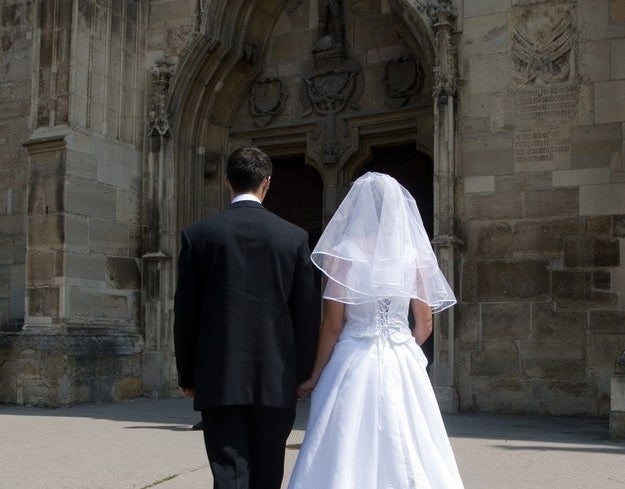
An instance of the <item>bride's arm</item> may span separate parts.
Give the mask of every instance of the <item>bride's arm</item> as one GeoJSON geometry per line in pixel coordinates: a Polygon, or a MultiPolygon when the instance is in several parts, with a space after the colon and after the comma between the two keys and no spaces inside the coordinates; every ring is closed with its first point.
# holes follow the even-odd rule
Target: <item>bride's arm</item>
{"type": "Polygon", "coordinates": [[[412,331],[412,333],[418,345],[422,345],[432,333],[433,324],[432,313],[430,306],[424,302],[417,299],[411,299],[410,305],[415,321],[415,325],[412,331]]]}
{"type": "Polygon", "coordinates": [[[298,397],[303,398],[310,394],[314,388],[318,380],[334,349],[335,345],[342,330],[344,321],[343,317],[344,311],[344,304],[333,300],[325,300],[324,305],[324,314],[321,327],[315,363],[311,377],[298,387],[298,397]]]}

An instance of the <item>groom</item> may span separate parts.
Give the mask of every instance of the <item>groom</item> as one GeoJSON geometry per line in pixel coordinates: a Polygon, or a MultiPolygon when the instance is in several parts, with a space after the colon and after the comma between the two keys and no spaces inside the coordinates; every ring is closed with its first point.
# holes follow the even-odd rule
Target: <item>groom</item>
{"type": "Polygon", "coordinates": [[[231,204],[224,212],[195,223],[183,230],[178,267],[178,280],[174,306],[174,335],[179,384],[183,394],[194,398],[194,409],[201,411],[205,444],[214,480],[214,489],[279,489],[283,476],[286,439],[294,423],[297,384],[310,376],[317,344],[319,304],[314,304],[313,277],[307,232],[264,209],[262,202],[270,185],[272,166],[270,158],[258,148],[248,147],[235,151],[228,160],[226,183],[232,198],[231,204]]]}

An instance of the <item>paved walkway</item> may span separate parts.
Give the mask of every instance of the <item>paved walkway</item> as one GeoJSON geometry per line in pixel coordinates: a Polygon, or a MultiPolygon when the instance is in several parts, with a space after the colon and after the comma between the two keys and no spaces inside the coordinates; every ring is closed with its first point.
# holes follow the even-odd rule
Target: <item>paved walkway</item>
{"type": "MultiPolygon", "coordinates": [[[[50,410],[0,405],[0,489],[212,489],[210,471],[205,457],[201,432],[191,431],[189,426],[199,420],[188,399],[142,400],[110,404],[88,405],[50,410]]],[[[495,416],[491,415],[463,414],[444,417],[466,489],[625,489],[625,445],[607,442],[607,420],[495,416]]],[[[308,405],[302,403],[287,451],[287,480],[303,436],[308,405]]]]}

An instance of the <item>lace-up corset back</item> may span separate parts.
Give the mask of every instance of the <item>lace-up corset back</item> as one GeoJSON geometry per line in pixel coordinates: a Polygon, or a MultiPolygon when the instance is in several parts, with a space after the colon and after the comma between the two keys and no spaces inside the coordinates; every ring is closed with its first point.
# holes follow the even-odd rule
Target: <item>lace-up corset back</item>
{"type": "Polygon", "coordinates": [[[387,337],[396,341],[402,341],[413,338],[408,326],[408,310],[410,299],[401,297],[381,298],[374,301],[353,305],[348,304],[345,308],[345,325],[341,336],[362,337],[387,337]]]}

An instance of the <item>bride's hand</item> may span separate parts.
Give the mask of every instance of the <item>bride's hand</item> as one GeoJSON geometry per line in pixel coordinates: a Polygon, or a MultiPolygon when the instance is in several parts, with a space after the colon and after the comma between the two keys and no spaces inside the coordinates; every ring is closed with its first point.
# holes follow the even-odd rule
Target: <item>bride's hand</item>
{"type": "Polygon", "coordinates": [[[305,399],[310,396],[315,386],[316,382],[311,378],[300,384],[297,389],[297,395],[299,400],[305,399]]]}

